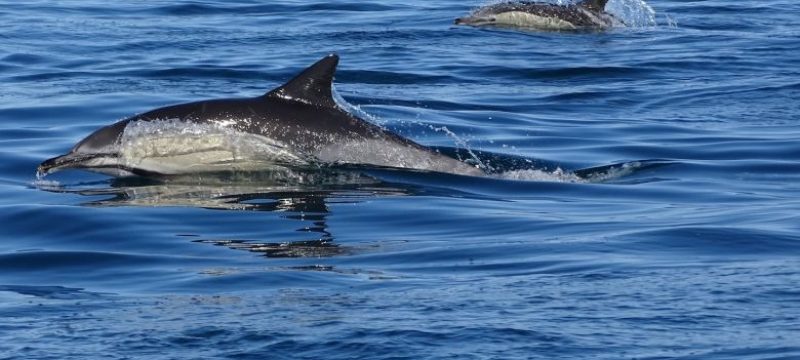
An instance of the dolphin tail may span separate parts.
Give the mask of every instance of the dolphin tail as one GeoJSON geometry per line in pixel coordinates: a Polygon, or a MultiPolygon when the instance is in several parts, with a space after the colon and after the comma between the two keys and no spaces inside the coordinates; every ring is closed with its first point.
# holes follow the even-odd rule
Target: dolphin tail
{"type": "Polygon", "coordinates": [[[332,95],[332,88],[333,78],[339,59],[338,55],[334,54],[329,54],[306,69],[285,84],[265,94],[264,97],[280,98],[286,100],[298,101],[303,103],[326,107],[337,107],[332,95]]]}
{"type": "Polygon", "coordinates": [[[604,11],[606,5],[608,1],[609,0],[584,0],[579,3],[579,5],[587,9],[594,11],[600,12],[604,11]]]}

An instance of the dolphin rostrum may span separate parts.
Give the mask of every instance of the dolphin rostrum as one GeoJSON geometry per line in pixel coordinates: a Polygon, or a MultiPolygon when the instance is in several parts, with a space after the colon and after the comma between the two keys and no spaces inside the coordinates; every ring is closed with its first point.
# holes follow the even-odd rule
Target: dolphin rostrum
{"type": "Polygon", "coordinates": [[[163,176],[216,171],[255,171],[273,168],[304,168],[322,165],[364,165],[412,169],[468,175],[484,175],[484,171],[475,166],[444,155],[364,120],[348,112],[333,99],[332,83],[339,57],[332,53],[312,65],[283,85],[259,97],[209,100],[164,107],[137,115],[99,129],[76,144],[69,153],[41,162],[37,173],[42,176],[64,169],[77,168],[119,177],[130,176],[163,176]]]}
{"type": "Polygon", "coordinates": [[[468,16],[456,19],[454,24],[461,25],[482,26],[486,25],[493,26],[507,26],[529,28],[544,30],[581,30],[604,29],[624,25],[620,20],[604,10],[608,0],[585,0],[575,4],[561,5],[543,2],[523,1],[504,2],[483,7],[478,9],[468,16]]]}

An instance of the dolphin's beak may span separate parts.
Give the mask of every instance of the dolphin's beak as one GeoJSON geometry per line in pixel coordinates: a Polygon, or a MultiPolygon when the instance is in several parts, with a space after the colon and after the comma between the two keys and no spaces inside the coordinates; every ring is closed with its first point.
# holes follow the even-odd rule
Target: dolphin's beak
{"type": "Polygon", "coordinates": [[[45,160],[38,166],[37,171],[38,176],[44,176],[62,169],[74,166],[76,162],[71,152],[67,154],[45,160]]]}
{"type": "Polygon", "coordinates": [[[457,25],[467,25],[474,26],[489,25],[495,23],[495,18],[491,16],[471,15],[472,16],[463,17],[455,19],[454,24],[457,25]]]}
{"type": "Polygon", "coordinates": [[[103,154],[82,154],[71,152],[64,155],[58,156],[44,161],[38,166],[37,171],[38,176],[43,176],[65,169],[86,167],[85,163],[90,160],[103,156],[103,154]]]}

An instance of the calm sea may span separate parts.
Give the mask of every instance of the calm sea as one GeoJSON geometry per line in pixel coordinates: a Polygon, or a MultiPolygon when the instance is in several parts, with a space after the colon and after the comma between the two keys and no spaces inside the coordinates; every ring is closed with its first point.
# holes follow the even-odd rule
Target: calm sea
{"type": "Polygon", "coordinates": [[[585,359],[796,359],[800,357],[800,3],[794,0],[684,1],[611,0],[608,7],[632,26],[599,33],[547,33],[454,27],[452,21],[484,3],[480,1],[433,0],[249,1],[30,1],[0,1],[0,359],[423,359],[585,359]],[[340,96],[376,123],[416,141],[465,154],[491,152],[506,175],[490,178],[376,169],[333,177],[310,173],[289,184],[251,176],[169,183],[113,179],[74,170],[36,181],[35,169],[42,160],[61,154],[96,128],[159,106],[202,99],[261,95],[332,51],[342,56],[335,82],[340,96]],[[595,182],[576,181],[571,170],[620,163],[626,168],[595,182]],[[515,172],[514,164],[526,161],[543,166],[515,172]]]}

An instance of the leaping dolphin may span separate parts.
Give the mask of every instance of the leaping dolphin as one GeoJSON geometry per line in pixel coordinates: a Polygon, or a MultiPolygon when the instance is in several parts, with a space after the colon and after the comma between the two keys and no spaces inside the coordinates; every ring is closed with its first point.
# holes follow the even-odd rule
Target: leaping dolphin
{"type": "Polygon", "coordinates": [[[491,5],[480,8],[468,16],[456,19],[454,24],[459,25],[484,26],[508,26],[539,29],[544,30],[581,30],[604,29],[624,25],[620,20],[604,10],[608,0],[585,0],[575,4],[561,5],[542,2],[524,1],[505,2],[491,5]]]}
{"type": "Polygon", "coordinates": [[[484,171],[474,166],[447,156],[395,134],[345,111],[333,98],[332,83],[339,57],[332,53],[318,61],[285,84],[261,96],[249,98],[208,100],[165,107],[137,115],[99,129],[76,144],[67,154],[46,160],[38,166],[38,175],[43,176],[63,169],[78,168],[118,177],[133,176],[160,176],[215,171],[246,170],[262,170],[272,167],[304,167],[322,164],[351,164],[413,169],[469,175],[485,175],[484,171]]]}

